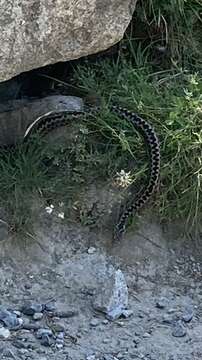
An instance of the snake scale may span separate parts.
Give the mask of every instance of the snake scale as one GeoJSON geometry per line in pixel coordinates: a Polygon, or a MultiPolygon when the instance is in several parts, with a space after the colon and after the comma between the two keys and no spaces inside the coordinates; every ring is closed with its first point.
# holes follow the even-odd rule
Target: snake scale
{"type": "MultiPolygon", "coordinates": [[[[115,227],[114,238],[120,239],[125,230],[126,225],[128,218],[136,213],[149,199],[155,190],[159,180],[160,164],[160,150],[158,138],[152,126],[146,121],[133,112],[119,106],[112,105],[108,108],[113,113],[122,119],[126,120],[131,123],[144,139],[145,143],[148,148],[150,159],[150,172],[147,184],[142,194],[136,199],[132,200],[129,205],[120,215],[117,223],[115,227]]],[[[27,130],[24,137],[26,141],[33,133],[37,133],[41,136],[44,136],[56,128],[67,125],[70,117],[77,119],[85,115],[87,111],[75,112],[59,111],[61,112],[55,112],[49,113],[37,119],[27,130]]],[[[100,110],[97,108],[93,110],[93,114],[100,110]]],[[[87,114],[91,115],[88,109],[87,114]]]]}

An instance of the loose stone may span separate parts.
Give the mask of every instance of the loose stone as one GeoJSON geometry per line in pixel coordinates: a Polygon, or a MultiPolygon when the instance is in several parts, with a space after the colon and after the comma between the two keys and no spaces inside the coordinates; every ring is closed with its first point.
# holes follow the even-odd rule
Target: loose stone
{"type": "Polygon", "coordinates": [[[160,309],[164,309],[166,306],[168,302],[168,301],[165,297],[161,297],[156,303],[156,307],[160,309]]]}
{"type": "Polygon", "coordinates": [[[10,336],[11,335],[9,329],[7,329],[3,327],[1,327],[0,330],[0,339],[8,339],[10,336]]]}
{"type": "Polygon", "coordinates": [[[43,313],[36,313],[33,315],[33,319],[37,321],[37,320],[41,320],[43,317],[43,313]]]}
{"type": "Polygon", "coordinates": [[[173,328],[172,335],[175,337],[181,337],[185,336],[187,332],[185,327],[184,326],[181,321],[177,321],[174,326],[173,328]]]}
{"type": "Polygon", "coordinates": [[[53,315],[57,317],[64,318],[70,318],[78,315],[78,311],[72,310],[68,310],[66,311],[60,311],[54,312],[54,314],[53,315]]]}
{"type": "Polygon", "coordinates": [[[120,269],[118,270],[111,268],[106,275],[106,276],[101,283],[96,295],[95,296],[93,304],[94,308],[99,311],[104,312],[108,320],[114,320],[120,317],[125,309],[127,308],[128,304],[128,290],[126,281],[124,275],[120,269]]]}
{"type": "Polygon", "coordinates": [[[28,321],[24,322],[22,328],[26,330],[38,330],[42,327],[41,326],[40,324],[28,322],[26,322],[28,321]]]}
{"type": "Polygon", "coordinates": [[[133,315],[133,311],[131,310],[123,310],[122,312],[122,316],[125,318],[127,318],[133,315]]]}
{"type": "Polygon", "coordinates": [[[164,314],[163,317],[163,322],[168,324],[172,324],[174,320],[173,321],[173,316],[170,314],[164,314]]]}
{"type": "Polygon", "coordinates": [[[2,321],[7,328],[14,330],[18,329],[22,326],[23,320],[17,317],[17,315],[13,312],[7,310],[1,309],[0,312],[0,321],[2,321]]]}
{"type": "Polygon", "coordinates": [[[100,322],[99,321],[98,319],[93,319],[90,321],[90,325],[93,327],[94,327],[98,326],[100,322]]]}
{"type": "Polygon", "coordinates": [[[194,315],[194,312],[192,307],[189,307],[185,309],[182,316],[182,320],[185,322],[190,322],[192,319],[194,315]]]}
{"type": "Polygon", "coordinates": [[[32,316],[36,313],[41,313],[43,310],[43,306],[41,304],[28,302],[28,303],[23,306],[21,310],[24,315],[28,315],[32,316]]]}
{"type": "Polygon", "coordinates": [[[53,334],[52,330],[51,329],[41,328],[37,331],[36,336],[38,339],[42,338],[42,336],[47,336],[51,337],[53,334]]]}
{"type": "Polygon", "coordinates": [[[90,249],[89,247],[87,251],[88,253],[89,254],[94,254],[96,252],[96,248],[94,247],[90,247],[90,249]]]}
{"type": "Polygon", "coordinates": [[[52,345],[52,340],[49,335],[45,334],[43,334],[41,338],[41,342],[40,340],[41,345],[46,346],[47,346],[47,347],[52,345]]]}
{"type": "Polygon", "coordinates": [[[56,306],[55,303],[51,302],[52,303],[44,304],[44,309],[49,312],[52,312],[56,310],[56,306]]]}

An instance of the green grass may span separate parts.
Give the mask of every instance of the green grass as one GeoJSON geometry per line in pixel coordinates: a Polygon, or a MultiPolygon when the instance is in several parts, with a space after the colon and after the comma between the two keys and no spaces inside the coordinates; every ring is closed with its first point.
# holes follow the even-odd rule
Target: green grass
{"type": "Polygon", "coordinates": [[[134,138],[131,125],[126,122],[124,123],[104,109],[100,116],[96,117],[83,118],[75,123],[70,121],[70,131],[76,136],[71,136],[66,143],[54,146],[49,144],[46,140],[37,138],[33,139],[29,146],[24,145],[20,145],[10,152],[4,151],[0,153],[0,189],[1,205],[5,209],[7,216],[4,221],[8,222],[12,231],[18,232],[22,230],[30,233],[33,221],[41,216],[41,210],[45,214],[45,206],[49,204],[54,204],[57,208],[59,203],[64,202],[63,209],[68,217],[69,212],[72,208],[74,202],[76,201],[79,213],[78,215],[79,219],[82,223],[86,223],[88,219],[84,219],[86,204],[79,204],[81,196],[92,182],[98,183],[102,180],[107,184],[111,184],[116,178],[121,169],[125,169],[128,173],[132,168],[131,177],[131,182],[136,181],[142,178],[145,179],[145,169],[146,165],[145,160],[146,154],[141,140],[138,136],[134,138]],[[34,203],[36,199],[43,208],[37,207],[35,212],[32,210],[35,208],[34,203]]]}
{"type": "Polygon", "coordinates": [[[201,30],[202,16],[202,0],[140,0],[137,4],[137,8],[134,25],[134,29],[136,26],[136,22],[141,24],[146,33],[144,37],[144,30],[141,38],[141,42],[150,40],[150,44],[154,43],[157,46],[164,46],[169,54],[171,62],[174,66],[182,66],[191,65],[194,67],[199,61],[202,66],[201,52],[202,44],[202,34],[201,30]]]}
{"type": "MultiPolygon", "coordinates": [[[[161,147],[161,176],[159,188],[152,205],[159,214],[161,220],[170,221],[183,218],[187,225],[197,228],[202,215],[201,185],[202,177],[202,111],[201,40],[200,29],[202,5],[200,0],[185,1],[181,0],[163,1],[139,1],[136,16],[141,22],[146,24],[149,30],[146,40],[134,37],[133,31],[123,41],[119,56],[115,59],[103,59],[96,62],[80,64],[74,69],[72,85],[76,86],[79,92],[88,94],[88,100],[101,99],[104,108],[99,116],[84,119],[70,127],[76,132],[76,141],[72,138],[67,145],[55,149],[37,138],[28,149],[21,145],[12,152],[1,152],[0,157],[0,192],[1,204],[7,214],[6,220],[15,232],[23,229],[30,230],[33,216],[37,216],[30,205],[36,197],[42,198],[42,204],[64,202],[66,215],[80,192],[84,192],[90,183],[102,181],[108,183],[113,182],[118,172],[122,169],[130,173],[134,190],[139,189],[139,185],[145,183],[147,166],[146,155],[142,140],[130,125],[109,113],[107,104],[113,102],[124,106],[136,112],[151,123],[159,136],[161,147]],[[156,44],[165,46],[168,51],[156,64],[153,50],[156,44]]],[[[81,214],[85,213],[81,207],[81,214]]],[[[80,219],[84,224],[85,219],[80,219]]]]}
{"type": "MultiPolygon", "coordinates": [[[[167,71],[152,72],[151,65],[146,65],[141,68],[135,68],[133,64],[127,62],[123,59],[117,63],[106,61],[98,64],[93,68],[79,67],[77,74],[77,80],[90,92],[94,91],[98,93],[106,99],[113,98],[114,102],[125,106],[135,111],[150,122],[155,128],[161,143],[161,156],[162,160],[160,192],[158,196],[158,206],[161,217],[166,219],[179,218],[187,219],[188,223],[196,224],[199,220],[202,213],[201,188],[202,164],[202,80],[199,73],[193,73],[183,70],[176,71],[175,69],[167,71]]],[[[131,138],[128,138],[129,147],[131,143],[131,138]]],[[[133,136],[130,132],[129,136],[133,136]]]]}

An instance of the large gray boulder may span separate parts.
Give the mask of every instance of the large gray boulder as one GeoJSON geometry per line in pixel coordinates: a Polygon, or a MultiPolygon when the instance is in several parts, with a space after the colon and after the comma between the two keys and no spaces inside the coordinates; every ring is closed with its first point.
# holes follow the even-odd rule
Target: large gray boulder
{"type": "Polygon", "coordinates": [[[6,80],[20,73],[49,64],[74,59],[101,51],[110,47],[121,39],[127,26],[131,19],[135,6],[137,0],[31,0],[22,0],[16,1],[0,0],[0,81],[6,80]]]}

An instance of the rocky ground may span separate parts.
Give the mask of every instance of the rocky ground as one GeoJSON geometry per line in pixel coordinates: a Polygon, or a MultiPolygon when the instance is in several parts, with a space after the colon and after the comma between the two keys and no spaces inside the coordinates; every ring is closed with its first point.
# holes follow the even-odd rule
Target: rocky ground
{"type": "Polygon", "coordinates": [[[113,244],[111,240],[111,232],[98,232],[81,227],[77,224],[63,224],[63,219],[56,220],[49,214],[45,214],[40,224],[36,224],[36,235],[27,239],[8,237],[1,241],[0,289],[1,293],[0,320],[0,359],[71,360],[126,360],[133,359],[156,360],[198,360],[202,358],[202,318],[201,251],[200,238],[180,236],[182,230],[178,225],[161,226],[155,221],[146,216],[139,219],[139,225],[137,229],[127,234],[121,243],[113,244]]]}

